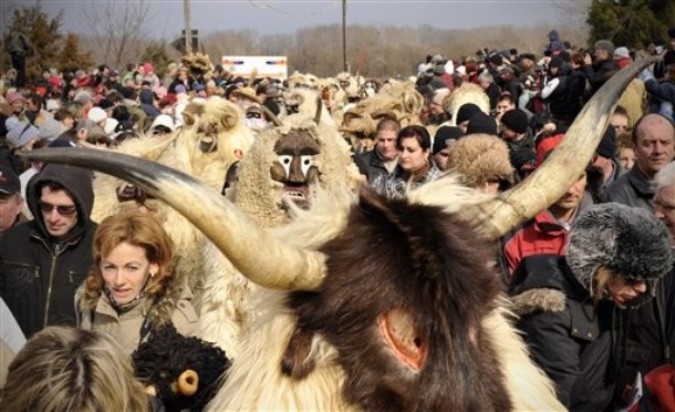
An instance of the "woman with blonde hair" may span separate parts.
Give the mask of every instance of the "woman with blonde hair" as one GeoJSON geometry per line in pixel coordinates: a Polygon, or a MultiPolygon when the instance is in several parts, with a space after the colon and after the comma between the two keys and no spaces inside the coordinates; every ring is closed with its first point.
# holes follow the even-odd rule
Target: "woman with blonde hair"
{"type": "Polygon", "coordinates": [[[134,211],[119,213],[108,217],[101,222],[94,236],[93,244],[94,264],[84,284],[77,293],[76,300],[79,327],[89,330],[100,330],[110,333],[129,355],[148,337],[151,332],[169,323],[173,324],[179,333],[186,336],[194,335],[197,330],[198,317],[191,303],[192,295],[184,281],[173,273],[173,245],[167,233],[153,216],[134,211]]]}
{"type": "Polygon", "coordinates": [[[47,327],[33,336],[10,364],[7,382],[0,394],[0,410],[17,412],[32,411],[51,412],[74,411],[99,411],[144,412],[150,410],[150,400],[142,384],[135,378],[130,359],[124,354],[118,344],[109,336],[100,333],[67,327],[47,327]]]}

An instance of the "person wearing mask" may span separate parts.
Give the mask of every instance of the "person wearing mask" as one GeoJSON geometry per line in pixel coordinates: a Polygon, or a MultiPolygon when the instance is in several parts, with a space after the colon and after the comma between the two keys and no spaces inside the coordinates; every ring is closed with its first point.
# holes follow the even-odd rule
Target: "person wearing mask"
{"type": "Polygon", "coordinates": [[[390,199],[397,198],[404,198],[407,191],[414,189],[441,176],[441,172],[431,158],[431,147],[430,136],[424,126],[412,125],[401,129],[396,140],[396,147],[398,151],[398,164],[391,175],[381,175],[374,181],[372,185],[376,192],[390,199]]]}
{"type": "Polygon", "coordinates": [[[131,354],[154,331],[167,324],[172,324],[180,334],[189,337],[197,332],[198,317],[191,303],[192,294],[177,273],[173,272],[173,243],[161,225],[152,215],[135,211],[115,214],[103,220],[95,233],[93,241],[93,266],[76,298],[78,326],[84,329],[107,332],[119,343],[127,354],[131,354]]]}
{"type": "Polygon", "coordinates": [[[29,182],[26,201],[35,219],[19,225],[0,237],[0,297],[4,299],[27,338],[48,325],[75,325],[75,313],[73,302],[76,290],[84,279],[92,263],[91,252],[92,239],[96,225],[90,218],[94,200],[91,171],[68,165],[48,164],[29,182]]]}
{"type": "Polygon", "coordinates": [[[560,401],[571,411],[605,411],[612,403],[614,383],[610,373],[612,350],[612,311],[625,312],[651,299],[656,283],[671,270],[673,258],[665,227],[647,211],[614,203],[597,205],[581,215],[572,225],[566,255],[550,262],[545,270],[523,273],[512,280],[509,291],[515,312],[520,316],[516,326],[522,331],[534,359],[553,381],[560,401]]]}
{"type": "Polygon", "coordinates": [[[400,123],[395,119],[387,117],[383,117],[378,123],[376,129],[375,146],[373,150],[354,155],[354,160],[357,167],[362,175],[366,176],[368,182],[372,184],[378,177],[391,174],[396,167],[398,159],[398,152],[396,148],[396,139],[401,129],[400,123]]]}

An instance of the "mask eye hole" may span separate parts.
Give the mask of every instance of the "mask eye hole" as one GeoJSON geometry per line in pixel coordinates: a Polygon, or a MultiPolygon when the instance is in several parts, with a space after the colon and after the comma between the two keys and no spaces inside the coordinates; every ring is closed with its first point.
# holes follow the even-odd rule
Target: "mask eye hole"
{"type": "Polygon", "coordinates": [[[289,176],[290,172],[290,168],[293,158],[293,156],[287,155],[279,155],[278,157],[278,161],[283,168],[286,174],[286,176],[289,176]]]}
{"type": "Polygon", "coordinates": [[[313,156],[309,155],[305,155],[301,156],[301,168],[302,172],[306,175],[310,167],[312,167],[313,163],[313,156]]]}

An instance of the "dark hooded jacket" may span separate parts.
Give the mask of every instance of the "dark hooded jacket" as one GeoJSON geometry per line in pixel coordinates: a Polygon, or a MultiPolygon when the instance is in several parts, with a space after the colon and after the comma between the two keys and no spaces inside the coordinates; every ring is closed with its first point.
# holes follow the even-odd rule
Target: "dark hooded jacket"
{"type": "Polygon", "coordinates": [[[92,174],[88,170],[66,165],[49,164],[29,182],[27,193],[27,204],[36,219],[16,226],[0,238],[0,295],[6,302],[27,338],[48,325],[75,325],[75,310],[73,302],[75,292],[86,276],[92,264],[92,240],[96,225],[89,217],[93,206],[92,174]],[[78,214],[76,226],[62,239],[57,240],[50,236],[47,230],[40,210],[39,201],[41,194],[39,188],[45,181],[52,181],[61,185],[72,195],[78,214]]]}
{"type": "Polygon", "coordinates": [[[544,101],[548,105],[549,109],[555,120],[570,125],[581,110],[583,97],[586,86],[586,80],[582,73],[572,70],[571,66],[558,56],[551,59],[550,65],[558,67],[558,72],[555,77],[550,79],[542,91],[542,97],[544,101]]]}
{"type": "Polygon", "coordinates": [[[571,411],[600,411],[611,404],[613,386],[607,370],[611,352],[611,304],[606,301],[595,307],[589,293],[575,278],[561,255],[546,271],[533,272],[513,280],[510,287],[515,312],[520,318],[517,326],[523,333],[535,361],[548,375],[554,383],[560,401],[571,411]]]}

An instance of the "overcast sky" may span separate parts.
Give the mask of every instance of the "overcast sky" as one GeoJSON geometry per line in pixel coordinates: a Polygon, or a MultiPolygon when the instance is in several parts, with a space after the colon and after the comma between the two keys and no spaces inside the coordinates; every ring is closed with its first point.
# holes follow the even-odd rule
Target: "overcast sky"
{"type": "MultiPolygon", "coordinates": [[[[502,24],[527,25],[542,23],[557,25],[560,21],[560,10],[553,5],[551,0],[347,0],[347,24],[354,24],[414,26],[427,25],[449,29],[460,29],[502,24]]],[[[206,33],[211,31],[251,29],[263,34],[290,33],[302,28],[325,24],[340,24],[342,17],[342,0],[191,0],[192,27],[206,33]]],[[[178,34],[183,26],[183,0],[150,0],[152,18],[147,25],[151,35],[171,38],[178,34]]],[[[83,18],[82,9],[105,1],[115,1],[122,8],[126,0],[39,0],[44,10],[53,15],[62,10],[64,30],[87,34],[87,25],[83,18]]],[[[11,2],[14,6],[30,4],[30,0],[0,0],[6,5],[11,2]]],[[[566,0],[573,3],[580,0],[566,0]]]]}

